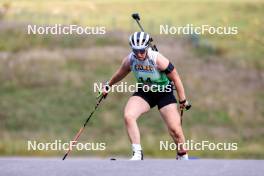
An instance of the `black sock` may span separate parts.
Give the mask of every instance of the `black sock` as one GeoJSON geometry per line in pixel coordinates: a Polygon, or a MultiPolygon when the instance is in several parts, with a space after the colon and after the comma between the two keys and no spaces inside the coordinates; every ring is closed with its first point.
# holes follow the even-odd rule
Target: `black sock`
{"type": "Polygon", "coordinates": [[[183,152],[177,152],[178,157],[179,156],[182,156],[188,153],[185,151],[183,152]]]}

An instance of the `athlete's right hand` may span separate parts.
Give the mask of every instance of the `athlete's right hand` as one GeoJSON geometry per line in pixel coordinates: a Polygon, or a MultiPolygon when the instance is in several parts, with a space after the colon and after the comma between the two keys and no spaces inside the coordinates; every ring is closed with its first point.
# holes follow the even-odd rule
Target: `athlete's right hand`
{"type": "Polygon", "coordinates": [[[97,97],[97,99],[100,99],[101,97],[106,98],[108,94],[109,88],[110,90],[109,82],[108,81],[104,83],[103,84],[102,90],[99,91],[97,97]]]}

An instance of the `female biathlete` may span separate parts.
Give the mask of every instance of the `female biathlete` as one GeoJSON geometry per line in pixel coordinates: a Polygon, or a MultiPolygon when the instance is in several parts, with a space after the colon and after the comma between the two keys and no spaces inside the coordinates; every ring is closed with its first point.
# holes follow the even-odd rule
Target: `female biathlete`
{"type": "MultiPolygon", "coordinates": [[[[140,132],[137,124],[137,120],[141,115],[157,105],[159,111],[164,120],[173,139],[176,144],[184,143],[185,139],[181,125],[179,112],[178,112],[176,104],[177,102],[175,96],[174,96],[171,82],[173,82],[179,98],[180,109],[184,109],[188,105],[188,101],[186,99],[184,88],[181,80],[174,66],[169,62],[170,61],[158,52],[151,49],[150,44],[151,40],[149,34],[142,32],[136,32],[130,36],[129,41],[132,51],[129,55],[124,58],[120,67],[105,86],[100,95],[106,97],[108,92],[105,88],[113,85],[123,79],[129,72],[133,72],[138,82],[144,85],[129,98],[124,110],[124,119],[128,135],[132,145],[133,154],[131,160],[143,160],[143,151],[140,142],[140,132]],[[147,91],[143,89],[145,85],[149,86],[154,89],[146,89],[152,91],[147,91]]],[[[176,159],[183,160],[188,160],[188,154],[180,144],[178,147],[176,159]]]]}

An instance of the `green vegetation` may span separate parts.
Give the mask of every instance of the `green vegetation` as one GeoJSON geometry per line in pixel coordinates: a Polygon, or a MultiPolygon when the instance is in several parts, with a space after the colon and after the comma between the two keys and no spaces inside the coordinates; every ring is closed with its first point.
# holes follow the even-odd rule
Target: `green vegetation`
{"type": "MultiPolygon", "coordinates": [[[[196,25],[207,24],[218,25],[237,26],[241,29],[238,36],[202,36],[199,40],[199,47],[195,47],[187,37],[167,36],[156,35],[155,38],[162,53],[169,58],[175,64],[183,79],[187,94],[193,105],[192,110],[184,114],[184,128],[187,139],[192,139],[196,141],[207,140],[217,142],[238,142],[238,151],[232,152],[199,151],[191,152],[192,156],[204,157],[235,158],[264,158],[262,147],[264,143],[263,138],[264,113],[263,74],[263,27],[260,22],[264,5],[258,2],[234,1],[230,2],[206,1],[200,2],[152,1],[138,1],[55,1],[48,3],[42,0],[38,1],[5,1],[1,0],[0,7],[9,9],[0,19],[0,138],[0,155],[33,155],[52,156],[62,154],[62,152],[30,152],[26,150],[26,140],[36,140],[42,142],[52,142],[56,139],[60,139],[65,142],[70,140],[76,133],[94,105],[96,95],[93,91],[93,83],[107,80],[118,67],[122,59],[129,51],[127,40],[130,31],[137,29],[130,18],[130,14],[135,11],[140,12],[147,30],[157,35],[160,24],[166,23],[177,26],[192,23],[196,25]],[[108,33],[104,36],[27,35],[25,29],[28,22],[42,24],[54,23],[90,25],[105,25],[108,33]]],[[[72,155],[85,155],[108,156],[113,154],[118,155],[126,155],[130,152],[130,148],[123,122],[122,115],[123,108],[130,94],[126,93],[112,93],[103,103],[89,124],[81,138],[81,142],[107,142],[107,150],[102,152],[80,152],[74,151],[72,155]]],[[[139,123],[142,133],[142,140],[145,152],[148,156],[159,157],[174,157],[173,151],[159,151],[159,140],[171,140],[166,128],[156,109],[139,118],[139,123]]],[[[124,80],[131,83],[135,81],[130,75],[124,80]]]]}
{"type": "MultiPolygon", "coordinates": [[[[163,0],[151,1],[146,0],[142,1],[117,0],[103,1],[99,0],[95,1],[67,1],[57,0],[47,4],[44,0],[35,1],[21,0],[6,1],[8,0],[2,0],[2,3],[9,8],[4,18],[8,20],[12,20],[29,23],[30,22],[38,24],[53,24],[57,23],[64,24],[77,24],[85,26],[106,26],[107,32],[113,30],[127,30],[131,31],[138,30],[136,25],[129,15],[135,11],[139,12],[144,20],[143,23],[147,31],[149,31],[153,34],[159,34],[159,24],[167,24],[173,26],[184,26],[187,24],[192,24],[198,26],[205,24],[209,24],[213,26],[226,26],[230,27],[234,26],[238,27],[238,35],[230,35],[226,36],[216,35],[207,35],[201,36],[201,43],[207,43],[218,50],[216,51],[221,51],[222,57],[231,60],[239,60],[240,64],[260,68],[264,68],[263,56],[264,52],[263,47],[264,43],[262,18],[264,7],[264,3],[260,1],[245,1],[241,0],[223,1],[197,1],[193,0],[189,2],[168,0],[164,1],[163,0]]],[[[179,37],[175,35],[171,37],[179,37]]]]}

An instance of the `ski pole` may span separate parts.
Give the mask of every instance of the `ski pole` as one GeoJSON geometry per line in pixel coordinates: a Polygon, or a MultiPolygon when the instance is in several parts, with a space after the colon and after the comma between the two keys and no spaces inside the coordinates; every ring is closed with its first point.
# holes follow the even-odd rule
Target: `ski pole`
{"type": "MultiPolygon", "coordinates": [[[[181,109],[180,112],[180,116],[181,120],[180,118],[181,122],[181,126],[182,125],[183,119],[183,113],[184,109],[181,109]]],[[[191,108],[191,104],[189,104],[184,108],[187,110],[189,110],[191,108]]]]}
{"type": "MultiPolygon", "coordinates": [[[[75,136],[73,140],[73,143],[71,144],[76,144],[77,142],[77,141],[82,133],[85,127],[96,110],[100,104],[103,98],[104,100],[105,96],[104,96],[100,97],[100,98],[96,104],[93,110],[90,114],[89,117],[88,117],[83,125],[75,136]]],[[[66,152],[62,160],[65,160],[69,153],[70,153],[71,149],[71,148],[70,146],[67,152],[66,152]]]]}

